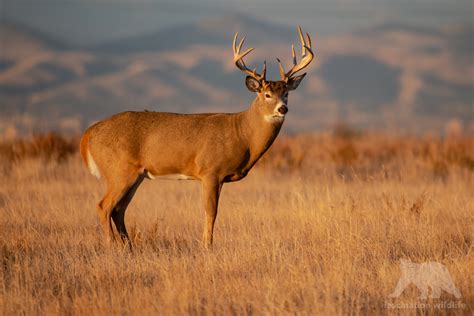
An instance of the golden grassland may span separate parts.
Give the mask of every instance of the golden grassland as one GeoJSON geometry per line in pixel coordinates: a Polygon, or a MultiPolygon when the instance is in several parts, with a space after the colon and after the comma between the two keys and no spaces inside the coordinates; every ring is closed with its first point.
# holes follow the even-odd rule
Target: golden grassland
{"type": "Polygon", "coordinates": [[[243,181],[224,185],[216,228],[214,250],[206,251],[200,243],[204,215],[201,209],[199,181],[145,181],[129,207],[126,219],[135,247],[133,254],[105,245],[94,208],[104,190],[103,185],[88,173],[77,155],[77,139],[67,139],[54,134],[0,144],[0,314],[64,314],[189,314],[196,315],[219,314],[414,314],[472,314],[474,298],[474,256],[473,252],[474,202],[474,138],[461,136],[443,139],[434,137],[400,137],[378,134],[323,134],[280,137],[273,148],[243,181]],[[446,265],[463,297],[459,300],[444,291],[440,299],[419,300],[417,288],[412,285],[397,299],[389,298],[400,276],[399,261],[402,257],[417,262],[435,261],[446,265]],[[425,303],[417,308],[393,309],[394,304],[414,304],[425,303]],[[438,302],[451,303],[450,307],[436,308],[438,302]]]}

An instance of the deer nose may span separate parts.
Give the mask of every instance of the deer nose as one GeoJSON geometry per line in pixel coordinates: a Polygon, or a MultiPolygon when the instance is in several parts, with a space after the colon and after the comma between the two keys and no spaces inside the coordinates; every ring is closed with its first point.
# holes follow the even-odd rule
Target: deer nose
{"type": "Polygon", "coordinates": [[[278,112],[281,114],[286,114],[288,111],[288,109],[286,105],[282,105],[278,108],[278,112]]]}

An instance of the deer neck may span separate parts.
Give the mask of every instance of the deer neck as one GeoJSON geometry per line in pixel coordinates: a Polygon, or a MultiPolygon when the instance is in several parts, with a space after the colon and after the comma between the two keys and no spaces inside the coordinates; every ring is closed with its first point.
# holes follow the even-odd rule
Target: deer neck
{"type": "Polygon", "coordinates": [[[279,122],[270,122],[265,119],[264,113],[262,113],[259,102],[261,102],[257,97],[247,111],[241,112],[241,136],[246,142],[250,150],[250,167],[260,158],[273,143],[280,131],[283,121],[279,122]]]}

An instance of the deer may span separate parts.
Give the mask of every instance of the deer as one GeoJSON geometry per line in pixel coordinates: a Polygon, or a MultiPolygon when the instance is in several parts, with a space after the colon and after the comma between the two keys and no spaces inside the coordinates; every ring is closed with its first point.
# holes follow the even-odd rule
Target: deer
{"type": "Polygon", "coordinates": [[[242,52],[245,36],[237,43],[239,35],[236,31],[233,41],[233,61],[236,67],[246,74],[245,83],[249,91],[257,94],[247,110],[236,113],[207,113],[189,114],[143,111],[130,111],[119,113],[96,123],[87,129],[81,137],[80,146],[80,154],[90,173],[106,182],[106,193],[96,207],[101,226],[109,243],[116,242],[112,221],[124,247],[133,248],[125,223],[125,212],[135,193],[144,179],[160,179],[197,180],[201,182],[202,203],[205,213],[205,222],[202,240],[205,248],[212,248],[214,225],[217,217],[219,197],[224,183],[239,181],[245,178],[254,165],[271,146],[279,133],[288,111],[288,92],[296,89],[307,73],[296,75],[308,66],[314,58],[309,33],[303,34],[302,28],[298,27],[299,38],[301,43],[302,57],[298,63],[294,46],[291,47],[293,67],[285,73],[281,60],[277,58],[281,80],[273,81],[266,79],[266,60],[261,72],[248,68],[243,59],[255,48],[250,48],[242,52]]]}

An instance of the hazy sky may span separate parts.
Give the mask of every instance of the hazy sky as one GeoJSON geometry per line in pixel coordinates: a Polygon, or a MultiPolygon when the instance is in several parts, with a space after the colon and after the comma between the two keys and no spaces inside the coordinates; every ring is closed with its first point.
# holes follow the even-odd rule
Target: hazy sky
{"type": "Polygon", "coordinates": [[[239,0],[203,0],[199,1],[187,0],[182,1],[138,0],[0,0],[0,19],[5,20],[16,21],[35,28],[71,44],[86,45],[134,35],[218,15],[231,14],[237,12],[248,14],[276,23],[293,26],[299,24],[321,35],[339,32],[348,32],[386,22],[409,24],[428,27],[449,25],[473,22],[473,0],[453,0],[449,1],[431,0],[358,0],[239,0]]]}

